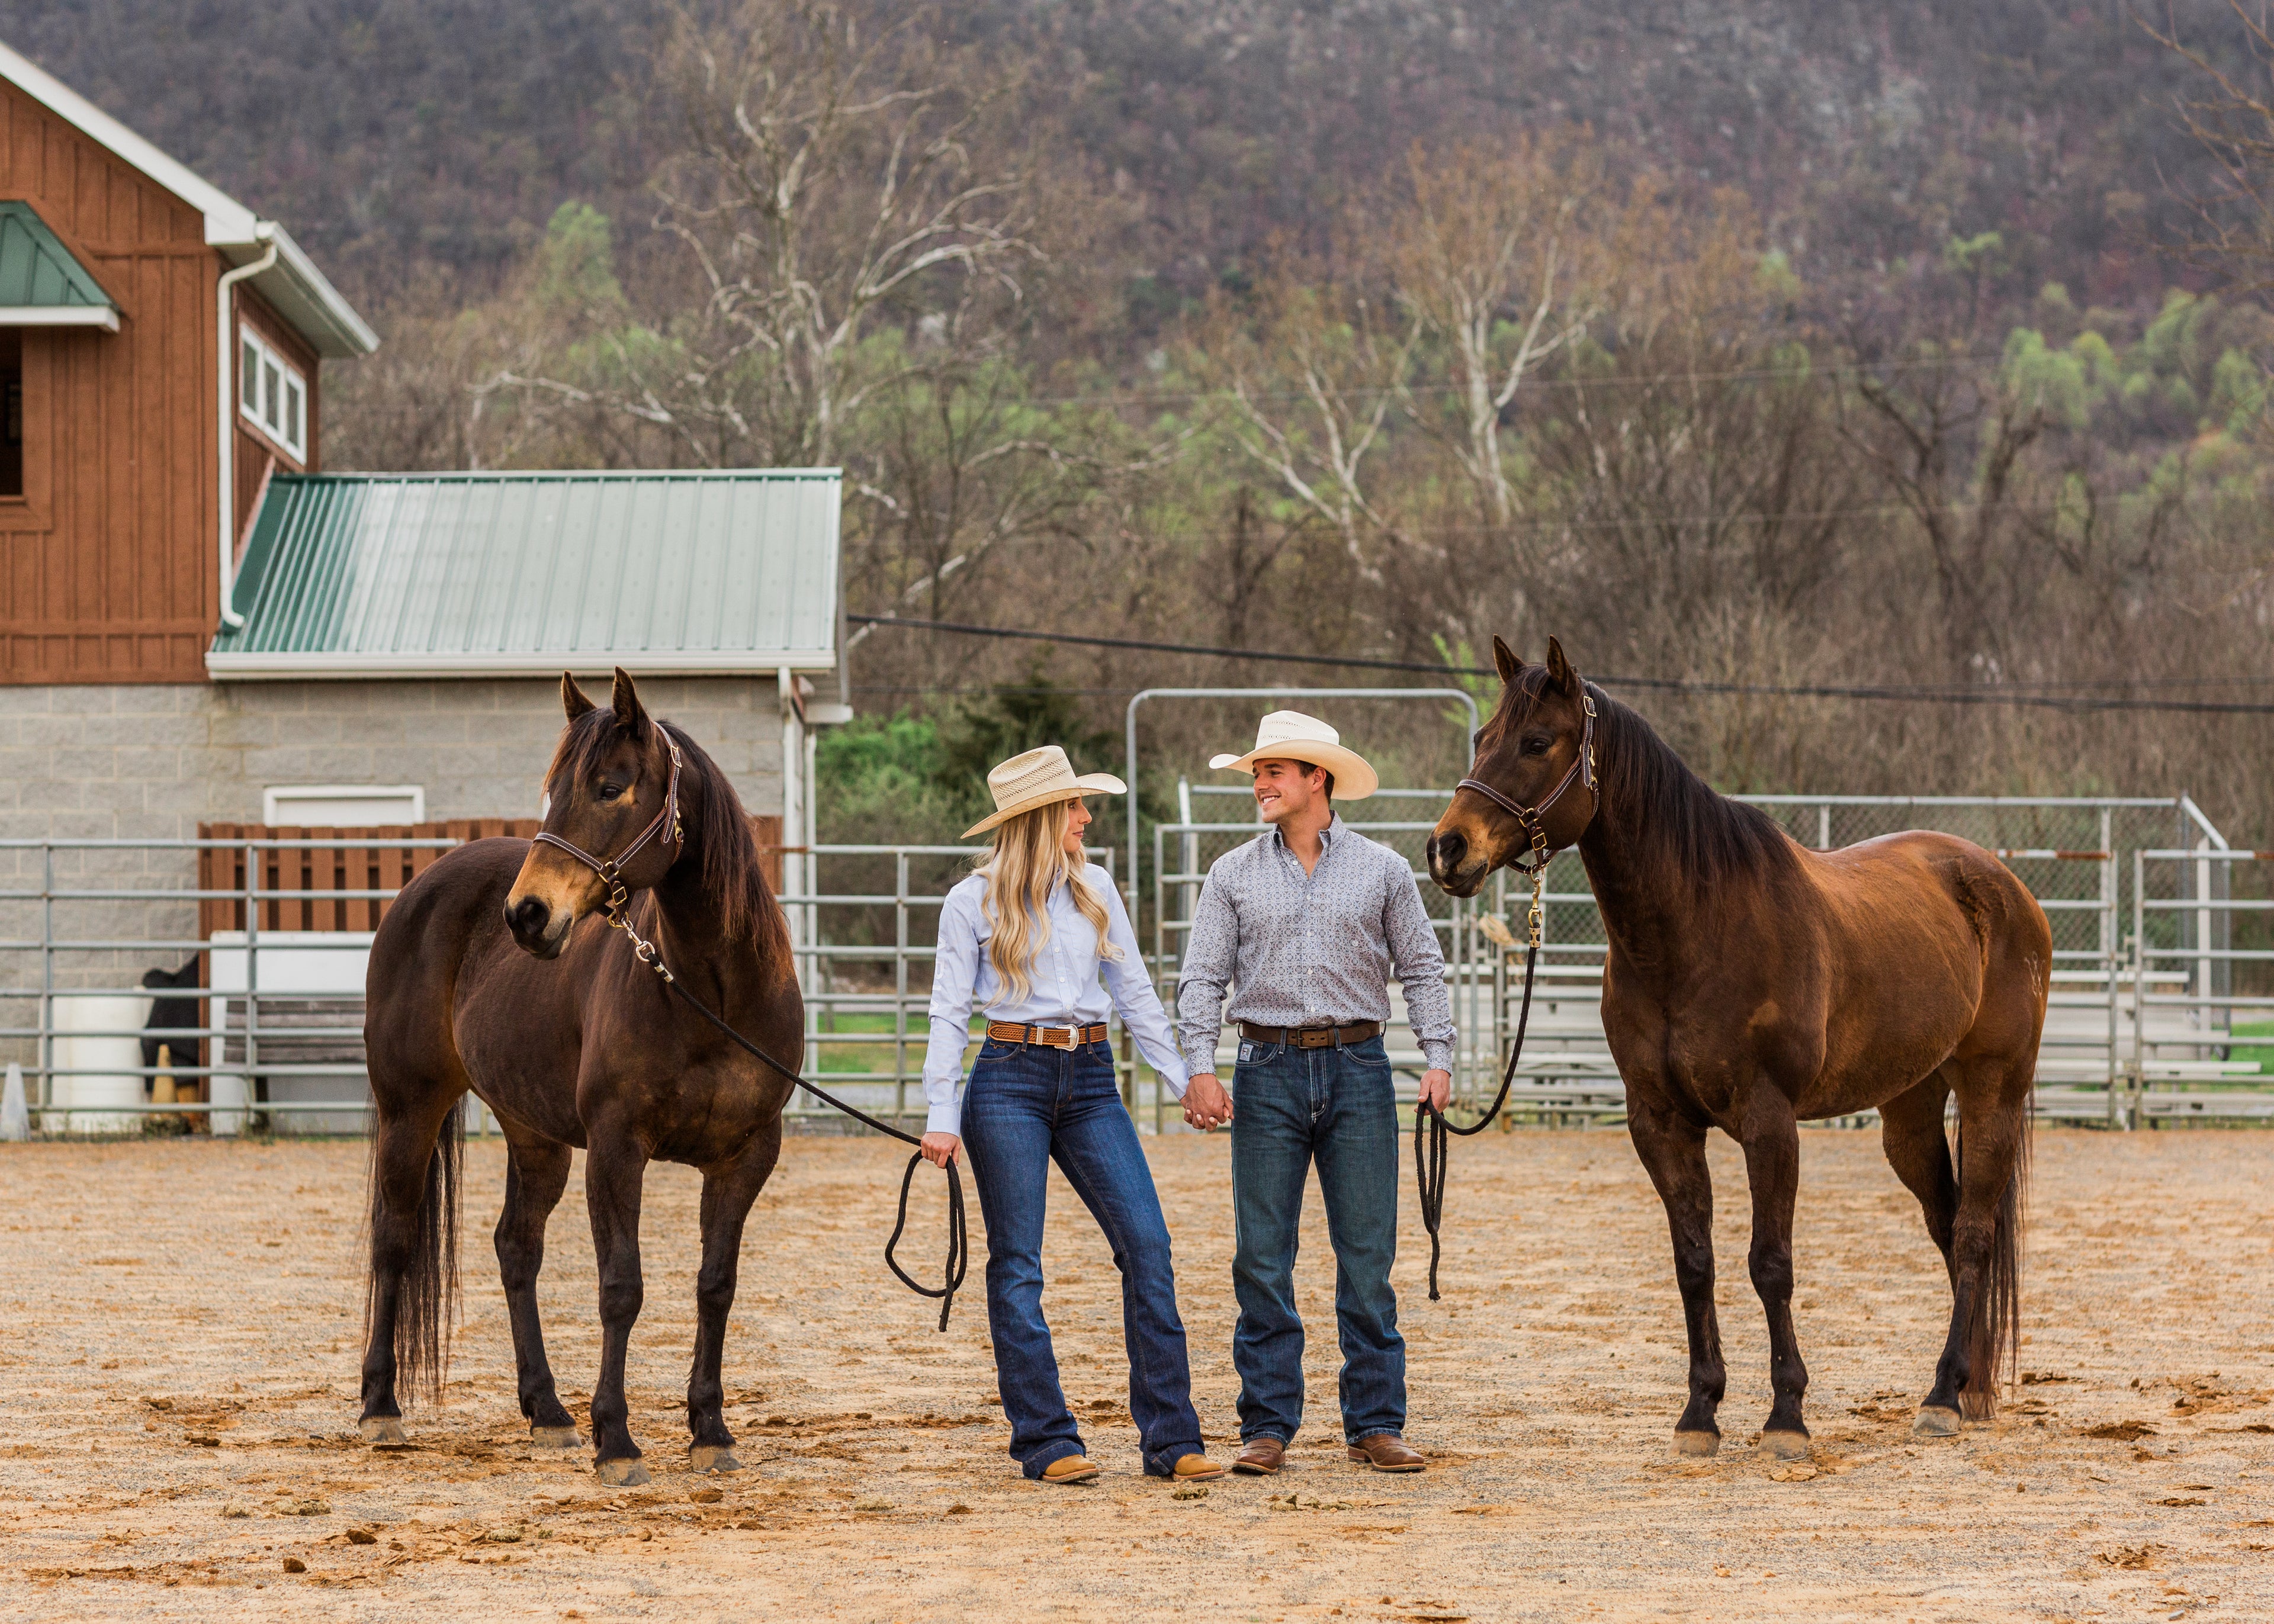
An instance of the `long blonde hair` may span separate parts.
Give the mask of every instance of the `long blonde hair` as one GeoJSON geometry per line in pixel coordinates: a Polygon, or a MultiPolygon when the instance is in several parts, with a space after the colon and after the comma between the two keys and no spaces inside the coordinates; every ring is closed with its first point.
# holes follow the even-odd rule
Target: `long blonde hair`
{"type": "Polygon", "coordinates": [[[1119,951],[1108,938],[1109,923],[1104,904],[1086,880],[1086,860],[1062,849],[1071,800],[1033,809],[1008,820],[994,831],[991,853],[975,870],[987,877],[983,906],[991,928],[988,958],[1012,1000],[1025,1000],[1031,989],[1030,966],[1050,936],[1047,906],[1051,894],[1062,881],[1070,887],[1074,906],[1096,933],[1101,959],[1118,959],[1119,951]]]}

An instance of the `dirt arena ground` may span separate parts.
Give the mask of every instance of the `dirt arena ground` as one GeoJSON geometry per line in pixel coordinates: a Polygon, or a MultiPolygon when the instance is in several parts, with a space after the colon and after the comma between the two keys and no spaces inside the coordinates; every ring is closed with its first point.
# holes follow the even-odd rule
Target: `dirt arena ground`
{"type": "MultiPolygon", "coordinates": [[[[648,1306],[632,1342],[633,1423],[657,1476],[644,1490],[603,1490],[587,1457],[532,1455],[519,1424],[503,1308],[486,1243],[504,1169],[498,1141],[470,1144],[465,1311],[447,1403],[411,1415],[413,1449],[375,1455],[356,1440],[364,1147],[355,1143],[33,1145],[1,1151],[0,1614],[20,1618],[1082,1619],[1205,1613],[1222,1619],[2263,1619],[2274,1615],[2274,1134],[2040,1135],[2025,1286],[2024,1380],[1996,1424],[1937,1444],[1909,1435],[1947,1309],[1940,1267],[1870,1133],[1805,1135],[1796,1311],[1812,1375],[1813,1462],[1781,1468],[1748,1447],[1766,1408],[1765,1335],[1746,1277],[1743,1163],[1719,1143],[1721,1303],[1732,1379],[1721,1458],[1678,1462],[1669,1449],[1684,1377],[1680,1322],[1660,1213],[1622,1133],[1519,1132],[1455,1146],[1444,1301],[1425,1300],[1426,1246],[1408,1193],[1399,1275],[1411,1350],[1412,1438],[1434,1461],[1419,1477],[1373,1477],[1344,1463],[1335,1419],[1330,1259],[1314,1202],[1303,1269],[1313,1410],[1288,1473],[1182,1500],[1138,1473],[1111,1257],[1067,1190],[1054,1189],[1049,1301],[1068,1387],[1108,1475],[1088,1490],[1028,1485],[1006,1462],[976,1274],[946,1336],[880,1265],[901,1157],[880,1142],[796,1139],[754,1218],[728,1354],[729,1412],[749,1469],[725,1480],[689,1475],[679,1400],[690,1343],[696,1177],[659,1166],[648,1183],[648,1306]]],[[[1152,1147],[1176,1238],[1202,1420],[1225,1447],[1233,1425],[1226,1145],[1179,1136],[1152,1147]]],[[[597,1353],[591,1251],[576,1184],[554,1218],[544,1299],[565,1397],[581,1412],[597,1353]]]]}

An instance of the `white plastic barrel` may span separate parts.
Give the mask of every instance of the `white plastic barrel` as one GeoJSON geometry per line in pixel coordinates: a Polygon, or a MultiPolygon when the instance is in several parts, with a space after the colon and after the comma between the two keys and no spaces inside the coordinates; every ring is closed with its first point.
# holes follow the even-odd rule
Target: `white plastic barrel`
{"type": "Polygon", "coordinates": [[[75,1133],[121,1133],[139,1131],[143,1117],[132,1110],[103,1110],[98,1108],[138,1108],[147,1102],[144,1079],[137,1069],[142,1064],[141,1034],[149,1019],[154,999],[147,996],[79,996],[60,991],[54,996],[54,1067],[59,1074],[51,1079],[51,1104],[69,1109],[65,1131],[75,1133]]]}

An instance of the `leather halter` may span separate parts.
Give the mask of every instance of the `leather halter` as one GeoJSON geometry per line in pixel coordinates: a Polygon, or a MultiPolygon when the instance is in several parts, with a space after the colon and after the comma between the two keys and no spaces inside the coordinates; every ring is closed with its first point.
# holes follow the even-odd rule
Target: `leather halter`
{"type": "Polygon", "coordinates": [[[1473,778],[1464,778],[1457,786],[1457,791],[1466,789],[1479,793],[1514,818],[1527,835],[1533,858],[1532,867],[1511,861],[1509,866],[1529,877],[1541,873],[1555,852],[1547,843],[1543,818],[1577,779],[1593,794],[1600,794],[1593,753],[1597,712],[1593,697],[1583,691],[1584,723],[1577,759],[1547,796],[1534,808],[1525,808],[1489,785],[1473,778]]]}
{"type": "Polygon", "coordinates": [[[601,912],[611,926],[620,923],[619,912],[629,898],[621,876],[622,868],[668,825],[670,845],[683,846],[683,831],[679,815],[679,786],[682,763],[681,749],[666,732],[664,736],[670,756],[671,766],[664,805],[653,819],[615,857],[603,861],[565,838],[546,831],[535,834],[531,843],[553,846],[595,872],[611,891],[601,912]]]}

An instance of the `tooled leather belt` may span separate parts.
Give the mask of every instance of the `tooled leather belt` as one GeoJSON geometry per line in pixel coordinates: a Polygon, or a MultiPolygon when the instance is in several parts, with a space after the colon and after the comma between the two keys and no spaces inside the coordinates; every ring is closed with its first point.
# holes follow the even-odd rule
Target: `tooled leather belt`
{"type": "Polygon", "coordinates": [[[1107,1041],[1110,1027],[1105,1023],[1077,1027],[1054,1027],[990,1021],[986,1029],[987,1036],[993,1041],[1046,1047],[1066,1050],[1091,1043],[1107,1041]]]}
{"type": "Polygon", "coordinates": [[[1299,1028],[1265,1026],[1241,1020],[1237,1026],[1241,1037],[1251,1041],[1306,1049],[1355,1045],[1380,1035],[1383,1030],[1383,1022],[1367,1021],[1335,1026],[1299,1028]]]}

